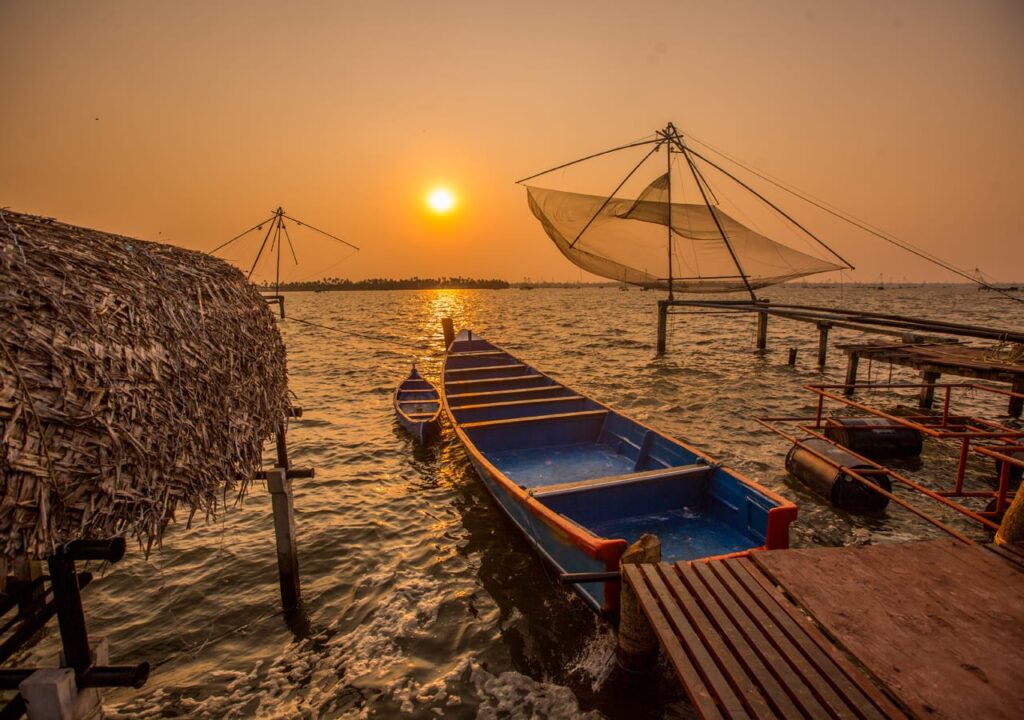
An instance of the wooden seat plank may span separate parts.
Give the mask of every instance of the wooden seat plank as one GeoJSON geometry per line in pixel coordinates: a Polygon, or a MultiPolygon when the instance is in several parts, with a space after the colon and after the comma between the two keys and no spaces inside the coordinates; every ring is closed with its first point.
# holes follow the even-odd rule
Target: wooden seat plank
{"type": "Polygon", "coordinates": [[[786,718],[798,718],[803,716],[796,706],[793,700],[754,650],[738,625],[724,610],[722,606],[703,583],[693,567],[681,563],[672,566],[679,583],[678,594],[689,593],[698,600],[718,631],[726,640],[735,656],[757,683],[780,716],[786,718]]]}
{"type": "MultiPolygon", "coordinates": [[[[525,392],[547,392],[559,390],[564,391],[566,387],[556,384],[546,386],[541,386],[503,390],[452,394],[447,394],[448,400],[476,397],[481,397],[503,395],[525,392]]],[[[465,406],[454,406],[454,409],[465,406]]]]}
{"type": "Polygon", "coordinates": [[[543,415],[473,422],[459,424],[464,429],[479,428],[484,427],[519,424],[534,423],[546,421],[599,416],[606,415],[609,411],[605,409],[592,410],[564,413],[559,413],[543,415]]]}
{"type": "MultiPolygon", "coordinates": [[[[665,591],[660,593],[665,599],[666,606],[676,605],[682,610],[700,640],[700,644],[707,648],[716,661],[708,666],[701,664],[702,668],[710,672],[712,666],[718,668],[725,675],[743,700],[746,707],[753,716],[763,718],[775,718],[775,714],[760,691],[757,684],[724,641],[722,631],[706,614],[696,599],[682,583],[670,564],[661,562],[655,566],[665,591]]],[[[651,566],[644,565],[644,571],[650,576],[651,566]]],[[[734,715],[736,711],[730,708],[730,715],[734,715]]]]}
{"type": "Polygon", "coordinates": [[[452,408],[454,410],[462,410],[491,408],[537,404],[569,401],[586,399],[582,396],[578,395],[570,395],[551,398],[543,398],[545,397],[510,401],[501,401],[488,403],[465,405],[459,405],[452,408]]]}
{"type": "Polygon", "coordinates": [[[706,474],[710,476],[714,469],[706,464],[691,464],[691,465],[662,468],[614,476],[608,476],[537,487],[533,494],[537,497],[588,487],[610,485],[653,479],[662,477],[706,474]]]}
{"type": "Polygon", "coordinates": [[[523,368],[528,366],[522,363],[511,363],[505,364],[485,366],[458,368],[450,368],[446,369],[446,374],[457,374],[482,371],[490,371],[523,368]]]}
{"type": "MultiPolygon", "coordinates": [[[[865,716],[852,710],[849,700],[840,696],[823,674],[823,669],[814,665],[799,647],[764,609],[749,587],[743,585],[734,574],[732,560],[708,563],[707,567],[730,592],[740,607],[740,611],[750,618],[793,669],[798,673],[829,715],[840,720],[856,720],[865,716]]],[[[762,601],[773,602],[762,588],[756,594],[764,597],[762,601]]],[[[827,667],[834,668],[833,664],[827,662],[827,667]]]]}
{"type": "Polygon", "coordinates": [[[499,356],[506,356],[509,354],[503,351],[495,350],[493,351],[451,351],[448,353],[449,357],[459,358],[464,357],[476,357],[499,356]]]}
{"type": "Polygon", "coordinates": [[[528,374],[498,377],[470,379],[470,380],[445,381],[445,387],[458,386],[463,386],[475,384],[481,384],[511,382],[525,380],[540,379],[546,377],[538,373],[528,374]]]}
{"type": "MultiPolygon", "coordinates": [[[[640,566],[633,564],[623,565],[623,570],[633,589],[639,603],[656,634],[663,639],[663,645],[670,661],[683,682],[687,695],[703,720],[717,720],[723,717],[714,697],[681,644],[677,635],[670,625],[661,606],[646,581],[640,566]]],[[[720,682],[727,691],[731,691],[722,677],[720,682]]],[[[743,708],[737,698],[734,705],[743,708]]]]}

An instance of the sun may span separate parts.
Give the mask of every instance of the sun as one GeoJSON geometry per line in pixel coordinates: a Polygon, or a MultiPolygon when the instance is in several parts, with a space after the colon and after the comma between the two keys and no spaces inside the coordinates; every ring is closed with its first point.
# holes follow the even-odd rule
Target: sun
{"type": "Polygon", "coordinates": [[[432,190],[427,197],[427,205],[435,212],[441,214],[446,213],[452,210],[456,203],[456,199],[451,190],[443,187],[439,187],[432,190]]]}

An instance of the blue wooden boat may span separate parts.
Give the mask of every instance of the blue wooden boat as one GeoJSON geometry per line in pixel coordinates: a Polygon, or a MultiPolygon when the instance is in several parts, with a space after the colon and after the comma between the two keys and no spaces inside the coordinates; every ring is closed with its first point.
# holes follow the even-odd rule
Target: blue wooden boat
{"type": "Polygon", "coordinates": [[[410,374],[396,389],[393,399],[396,415],[400,424],[421,443],[436,435],[439,429],[441,405],[438,391],[426,380],[421,375],[413,364],[410,374]]]}
{"type": "MultiPolygon", "coordinates": [[[[692,448],[568,388],[465,329],[458,334],[446,353],[443,369],[442,398],[445,411],[485,486],[535,549],[561,573],[616,572],[621,554],[644,533],[653,533],[661,540],[663,561],[682,561],[740,553],[754,549],[788,547],[788,525],[796,516],[795,505],[692,448]]],[[[618,580],[577,583],[573,587],[597,611],[609,615],[618,612],[619,584],[618,580]]]]}

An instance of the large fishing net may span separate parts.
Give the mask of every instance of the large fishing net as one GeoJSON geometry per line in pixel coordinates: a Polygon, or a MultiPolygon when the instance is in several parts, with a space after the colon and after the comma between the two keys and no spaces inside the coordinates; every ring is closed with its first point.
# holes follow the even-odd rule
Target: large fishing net
{"type": "Polygon", "coordinates": [[[678,292],[731,292],[764,287],[811,274],[836,270],[844,267],[801,252],[767,238],[734,219],[716,206],[670,202],[669,175],[658,177],[636,199],[610,198],[527,186],[529,206],[559,250],[576,265],[601,277],[652,288],[669,289],[669,240],[671,236],[671,288],[678,292]]]}

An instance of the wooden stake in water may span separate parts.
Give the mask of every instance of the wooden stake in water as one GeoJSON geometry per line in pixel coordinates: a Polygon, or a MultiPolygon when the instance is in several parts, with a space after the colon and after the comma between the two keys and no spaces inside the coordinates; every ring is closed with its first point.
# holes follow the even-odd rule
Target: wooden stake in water
{"type": "MultiPolygon", "coordinates": [[[[621,585],[617,656],[619,666],[630,672],[640,673],[652,670],[656,663],[659,649],[657,639],[646,617],[634,592],[628,583],[624,579],[621,585]]],[[[661,544],[659,539],[651,534],[644,534],[636,542],[629,546],[620,559],[620,572],[625,564],[658,563],[661,559],[661,544]]]]}
{"type": "Polygon", "coordinates": [[[455,338],[454,326],[452,318],[442,318],[441,323],[444,336],[445,347],[446,351],[451,345],[455,338]]]}
{"type": "Polygon", "coordinates": [[[300,606],[301,598],[293,501],[290,481],[285,468],[278,467],[266,472],[268,490],[271,494],[274,520],[282,606],[286,611],[295,610],[300,606]]]}

